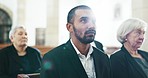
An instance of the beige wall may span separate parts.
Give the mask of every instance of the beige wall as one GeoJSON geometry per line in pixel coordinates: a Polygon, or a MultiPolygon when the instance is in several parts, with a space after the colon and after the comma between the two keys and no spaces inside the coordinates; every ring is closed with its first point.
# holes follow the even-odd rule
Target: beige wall
{"type": "MultiPolygon", "coordinates": [[[[61,35],[60,37],[60,32],[64,31],[63,30],[59,31],[59,28],[63,28],[64,27],[67,28],[65,26],[66,22],[58,23],[60,22],[59,19],[60,19],[60,20],[64,18],[65,20],[66,18],[65,16],[62,18],[59,18],[61,16],[61,14],[59,17],[59,13],[61,9],[66,9],[66,11],[68,10],[77,3],[83,2],[82,3],[84,2],[80,0],[76,0],[81,2],[77,2],[74,0],[74,3],[73,0],[68,0],[70,1],[65,0],[65,2],[63,2],[63,0],[47,0],[47,27],[45,33],[46,31],[45,40],[45,45],[50,46],[55,46],[59,45],[60,38],[61,39],[63,39],[61,38],[66,36],[61,35]],[[65,5],[66,3],[69,4],[68,6],[68,7],[62,5],[65,5]],[[61,1],[64,3],[60,4],[61,1]],[[68,3],[72,3],[73,4],[70,4],[68,3]],[[62,27],[60,27],[61,25],[62,27]]],[[[146,21],[147,23],[148,21],[148,0],[132,0],[132,17],[137,17],[142,19],[146,21]]],[[[17,9],[14,9],[14,12],[10,13],[10,16],[12,16],[12,18],[16,18],[15,20],[13,19],[14,24],[26,24],[26,15],[25,17],[26,13],[25,7],[27,3],[27,1],[25,0],[14,0],[12,1],[16,3],[17,4],[11,5],[13,6],[17,6],[17,9]]],[[[148,47],[147,49],[148,43],[148,29],[147,29],[145,42],[144,43],[141,48],[142,49],[148,51],[148,47]]],[[[64,14],[67,15],[67,12],[64,12],[64,14]]],[[[3,2],[1,1],[0,1],[1,4],[3,2]]],[[[6,1],[10,2],[8,0],[6,1]]],[[[7,7],[10,8],[12,7],[7,7]]],[[[65,31],[67,31],[66,29],[65,31]]]]}
{"type": "MultiPolygon", "coordinates": [[[[142,19],[148,23],[148,0],[132,0],[132,13],[133,17],[141,18],[142,19]]],[[[141,48],[142,49],[146,51],[148,51],[148,27],[147,30],[145,37],[146,35],[145,40],[145,42],[143,44],[141,48]]]]}
{"type": "Polygon", "coordinates": [[[17,18],[18,24],[16,25],[25,25],[25,20],[26,22],[25,17],[26,13],[25,15],[26,11],[25,10],[26,4],[26,0],[16,0],[18,1],[17,4],[18,8],[17,6],[17,15],[18,13],[17,18]]]}
{"type": "MultiPolygon", "coordinates": [[[[47,27],[46,32],[45,45],[57,46],[59,43],[58,41],[60,41],[58,40],[62,38],[59,38],[59,35],[61,31],[59,33],[59,26],[61,26],[64,24],[60,25],[59,24],[59,20],[58,22],[59,16],[59,7],[63,7],[64,6],[59,6],[59,0],[48,0],[47,4],[48,2],[47,15],[48,15],[47,18],[47,27]]],[[[146,21],[147,23],[148,21],[148,13],[147,15],[148,11],[148,7],[147,3],[148,5],[148,0],[132,0],[132,17],[135,17],[140,18],[146,21]]],[[[148,51],[148,47],[147,49],[148,43],[148,30],[146,33],[146,38],[147,38],[141,48],[142,49],[148,51]]]]}
{"type": "Polygon", "coordinates": [[[59,2],[58,1],[60,0],[47,0],[47,25],[45,37],[45,45],[56,46],[58,45],[58,41],[59,37],[58,39],[59,34],[58,25],[59,27],[58,22],[59,24],[58,18],[59,20],[58,12],[59,14],[59,8],[58,4],[59,2]]]}

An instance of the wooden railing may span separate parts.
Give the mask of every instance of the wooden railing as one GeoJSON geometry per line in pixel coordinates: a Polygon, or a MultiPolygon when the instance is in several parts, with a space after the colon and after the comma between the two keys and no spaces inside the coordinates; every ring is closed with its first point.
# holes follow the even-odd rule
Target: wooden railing
{"type": "MultiPolygon", "coordinates": [[[[41,46],[35,45],[37,46],[30,46],[36,48],[39,50],[40,50],[42,56],[49,51],[55,47],[47,46],[41,46]]],[[[1,49],[10,45],[12,44],[0,44],[0,49],[1,49]]]]}
{"type": "MultiPolygon", "coordinates": [[[[38,49],[41,51],[41,55],[44,56],[44,54],[48,52],[49,51],[55,47],[47,46],[41,46],[37,45],[35,46],[31,46],[38,49]]],[[[121,47],[108,46],[107,46],[105,50],[106,53],[110,55],[115,51],[119,49],[121,47]]],[[[12,44],[0,44],[0,49],[10,45],[12,44]]]]}
{"type": "Polygon", "coordinates": [[[10,45],[12,44],[0,44],[0,49],[1,49],[10,45]]]}
{"type": "Polygon", "coordinates": [[[41,46],[35,45],[37,46],[31,46],[38,49],[41,51],[41,55],[44,56],[44,54],[48,52],[49,51],[55,47],[47,46],[41,46]]]}

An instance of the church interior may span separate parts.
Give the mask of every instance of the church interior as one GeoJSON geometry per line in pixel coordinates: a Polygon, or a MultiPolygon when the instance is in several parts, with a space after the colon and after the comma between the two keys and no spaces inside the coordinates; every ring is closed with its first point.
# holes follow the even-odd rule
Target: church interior
{"type": "MultiPolygon", "coordinates": [[[[6,47],[7,46],[11,44],[10,40],[9,39],[9,32],[11,28],[20,25],[22,25],[26,27],[28,32],[28,45],[39,49],[40,50],[42,55],[43,55],[47,52],[55,47],[64,43],[69,39],[69,33],[66,28],[66,24],[67,14],[69,10],[73,7],[77,5],[86,5],[90,6],[93,10],[95,14],[97,20],[96,23],[97,26],[96,31],[96,35],[95,39],[103,44],[105,52],[108,54],[113,54],[111,53],[117,50],[121,47],[121,44],[117,41],[116,37],[116,33],[118,26],[119,28],[120,23],[126,19],[134,17],[134,18],[138,18],[142,19],[148,23],[148,0],[0,0],[0,48],[6,47]]],[[[148,28],[145,35],[145,40],[140,49],[147,51],[148,51],[148,28]]]]}

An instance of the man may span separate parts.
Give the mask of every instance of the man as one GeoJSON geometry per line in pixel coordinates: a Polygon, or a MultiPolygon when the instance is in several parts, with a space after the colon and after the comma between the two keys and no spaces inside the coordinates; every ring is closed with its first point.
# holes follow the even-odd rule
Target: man
{"type": "Polygon", "coordinates": [[[95,25],[96,20],[94,15],[92,11],[89,7],[84,5],[80,5],[75,7],[69,11],[67,19],[67,23],[66,25],[67,29],[70,33],[70,38],[66,43],[61,45],[50,51],[46,54],[44,55],[41,70],[41,78],[110,78],[110,66],[108,57],[106,55],[90,45],[91,42],[93,42],[96,34],[96,32],[95,28],[96,24],[95,25]]]}
{"type": "Polygon", "coordinates": [[[41,58],[40,51],[32,47],[28,46],[28,37],[26,28],[23,26],[15,26],[15,27],[11,29],[9,34],[9,38],[11,41],[12,45],[5,47],[0,50],[0,78],[29,78],[29,75],[27,74],[39,73],[41,68],[41,58]]]}

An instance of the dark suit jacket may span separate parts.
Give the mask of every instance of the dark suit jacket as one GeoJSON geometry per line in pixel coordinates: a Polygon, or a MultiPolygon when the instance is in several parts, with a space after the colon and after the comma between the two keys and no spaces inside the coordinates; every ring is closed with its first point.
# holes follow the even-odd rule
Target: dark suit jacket
{"type": "Polygon", "coordinates": [[[94,40],[94,42],[97,48],[103,51],[104,52],[102,43],[101,43],[98,41],[94,40]]]}
{"type": "Polygon", "coordinates": [[[31,66],[31,71],[25,72],[23,69],[23,67],[18,55],[16,50],[14,46],[12,45],[10,46],[9,46],[0,50],[0,78],[16,78],[17,74],[21,74],[19,73],[23,74],[39,72],[41,65],[41,57],[39,51],[33,48],[29,47],[28,46],[26,50],[27,54],[28,55],[26,55],[29,60],[30,58],[29,62],[31,66]]]}
{"type": "MultiPolygon", "coordinates": [[[[115,54],[111,55],[110,60],[111,58],[111,66],[113,74],[113,78],[147,78],[145,73],[144,73],[142,69],[135,60],[129,53],[125,48],[126,47],[122,46],[121,50],[117,51],[115,54]]],[[[148,53],[144,51],[138,50],[138,52],[148,63],[148,53]]]]}
{"type": "MultiPolygon", "coordinates": [[[[67,43],[57,47],[46,54],[45,54],[43,58],[43,62],[41,70],[41,78],[88,78],[88,77],[79,58],[70,41],[67,42],[67,43]]],[[[101,52],[95,48],[93,48],[94,50],[92,55],[94,60],[95,69],[97,78],[110,78],[110,66],[108,56],[101,52]]]]}

